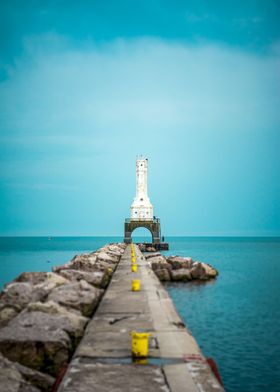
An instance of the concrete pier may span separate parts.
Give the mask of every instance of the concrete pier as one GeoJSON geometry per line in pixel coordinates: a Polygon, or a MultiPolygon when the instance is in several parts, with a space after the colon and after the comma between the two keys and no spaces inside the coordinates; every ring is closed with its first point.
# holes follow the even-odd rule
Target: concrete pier
{"type": "Polygon", "coordinates": [[[154,274],[138,247],[134,245],[135,252],[138,268],[138,272],[131,272],[131,246],[128,245],[120,261],[107,290],[93,318],[88,324],[85,334],[76,351],[58,390],[60,392],[85,392],[89,391],[106,392],[112,391],[125,392],[147,392],[168,391],[173,392],[224,391],[213,374],[196,342],[179,317],[167,292],[154,274]],[[151,332],[149,354],[148,359],[135,362],[131,359],[131,331],[151,332]],[[139,279],[141,284],[141,290],[133,292],[131,288],[133,279],[139,279]]]}

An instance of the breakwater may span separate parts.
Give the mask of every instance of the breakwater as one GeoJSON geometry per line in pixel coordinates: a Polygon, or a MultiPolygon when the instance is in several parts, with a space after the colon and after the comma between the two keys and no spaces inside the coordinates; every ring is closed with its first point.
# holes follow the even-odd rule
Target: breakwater
{"type": "MultiPolygon", "coordinates": [[[[1,360],[3,366],[13,374],[14,382],[32,390],[52,390],[55,378],[62,379],[58,391],[73,391],[86,390],[106,391],[118,388],[125,391],[147,389],[153,391],[166,389],[171,391],[190,390],[222,390],[193,338],[178,316],[168,295],[149,265],[157,265],[156,260],[148,262],[136,246],[135,249],[138,267],[138,271],[132,274],[130,248],[121,243],[107,246],[92,254],[77,256],[67,264],[54,268],[54,273],[25,273],[7,286],[1,295],[0,319],[2,327],[0,331],[0,350],[4,356],[1,360]],[[131,359],[131,343],[130,332],[134,329],[151,333],[149,358],[145,364],[136,364],[131,359]],[[131,280],[133,276],[139,278],[142,289],[138,292],[131,292],[131,280]],[[71,358],[73,358],[63,379],[62,374],[71,358]],[[111,278],[110,285],[103,297],[104,291],[111,278]],[[95,316],[89,319],[99,303],[95,316]]],[[[194,271],[197,265],[187,265],[183,268],[194,271]]]]}

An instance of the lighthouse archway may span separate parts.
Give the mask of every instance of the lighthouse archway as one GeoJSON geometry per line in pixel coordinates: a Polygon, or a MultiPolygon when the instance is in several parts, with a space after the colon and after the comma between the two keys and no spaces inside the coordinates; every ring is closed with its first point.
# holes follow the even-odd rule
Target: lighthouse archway
{"type": "Polygon", "coordinates": [[[132,232],[136,229],[139,228],[145,228],[149,230],[152,236],[152,243],[155,244],[159,244],[160,242],[160,220],[158,219],[154,219],[150,221],[138,221],[130,219],[125,220],[125,225],[124,232],[125,230],[124,242],[127,243],[131,243],[132,232]]]}
{"type": "Polygon", "coordinates": [[[131,238],[133,243],[144,243],[142,242],[148,243],[152,243],[153,241],[153,234],[148,228],[138,227],[133,230],[131,234],[131,238]]]}

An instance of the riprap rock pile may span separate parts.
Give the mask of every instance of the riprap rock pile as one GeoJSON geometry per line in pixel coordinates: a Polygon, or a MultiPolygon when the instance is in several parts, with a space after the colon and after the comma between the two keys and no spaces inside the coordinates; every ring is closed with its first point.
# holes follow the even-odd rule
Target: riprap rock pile
{"type": "Polygon", "coordinates": [[[160,253],[152,253],[145,256],[147,260],[151,265],[154,272],[161,281],[180,281],[203,280],[209,280],[218,277],[218,271],[213,267],[209,264],[203,263],[204,262],[194,261],[191,257],[169,256],[165,257],[160,253]]]}
{"type": "Polygon", "coordinates": [[[5,385],[5,389],[11,391],[45,391],[50,390],[56,376],[69,361],[84,332],[85,327],[101,298],[105,288],[106,288],[126,246],[125,244],[109,244],[93,253],[78,255],[66,264],[53,268],[53,272],[25,272],[10,283],[6,285],[0,296],[0,384],[5,385]]]}

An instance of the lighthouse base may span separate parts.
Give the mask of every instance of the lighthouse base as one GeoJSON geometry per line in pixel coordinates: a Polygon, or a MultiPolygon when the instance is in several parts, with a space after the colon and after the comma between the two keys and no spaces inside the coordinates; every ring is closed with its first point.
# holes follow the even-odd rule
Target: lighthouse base
{"type": "Polygon", "coordinates": [[[124,231],[125,233],[124,238],[124,242],[128,244],[132,242],[132,233],[135,229],[140,227],[145,228],[147,228],[150,232],[152,236],[152,243],[148,244],[144,244],[146,248],[151,247],[156,249],[157,250],[168,250],[168,247],[169,248],[167,243],[161,242],[161,232],[160,219],[156,218],[152,219],[154,220],[141,220],[127,219],[125,220],[124,231]]]}

